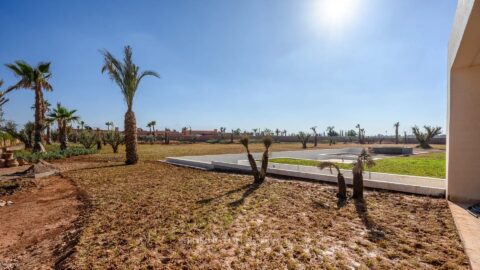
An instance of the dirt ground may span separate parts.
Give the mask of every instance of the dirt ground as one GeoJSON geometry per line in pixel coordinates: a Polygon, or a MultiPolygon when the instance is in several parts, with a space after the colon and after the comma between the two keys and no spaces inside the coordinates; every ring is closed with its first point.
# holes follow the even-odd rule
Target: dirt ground
{"type": "MultiPolygon", "coordinates": [[[[61,176],[53,176],[39,179],[27,178],[22,179],[22,186],[12,194],[0,197],[4,201],[10,201],[14,203],[0,208],[0,269],[50,269],[70,253],[80,229],[81,215],[86,210],[85,197],[79,190],[72,181],[61,176]],[[30,182],[27,186],[24,182],[30,182]]],[[[61,172],[91,167],[95,167],[98,163],[86,162],[69,162],[64,161],[55,163],[61,172]]],[[[28,166],[0,169],[0,180],[10,180],[17,178],[11,174],[26,170],[28,166]]]]}
{"type": "MultiPolygon", "coordinates": [[[[169,155],[236,152],[243,150],[237,145],[201,145],[189,146],[140,146],[141,163],[131,166],[123,166],[124,153],[112,154],[106,151],[96,155],[71,158],[67,160],[55,162],[62,175],[34,181],[35,185],[21,188],[11,195],[0,196],[0,200],[13,201],[11,205],[0,207],[0,269],[49,269],[53,268],[88,269],[157,269],[364,269],[469,269],[468,263],[445,200],[390,192],[366,191],[366,202],[361,204],[351,201],[339,206],[334,194],[337,188],[333,185],[282,180],[269,177],[262,186],[253,186],[251,176],[200,171],[172,166],[155,161],[169,155]]],[[[299,145],[278,145],[283,151],[299,145]]]]}

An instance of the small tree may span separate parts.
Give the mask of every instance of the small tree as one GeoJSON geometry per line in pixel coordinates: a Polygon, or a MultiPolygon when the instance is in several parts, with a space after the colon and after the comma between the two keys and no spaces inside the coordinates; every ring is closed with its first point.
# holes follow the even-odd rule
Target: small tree
{"type": "Polygon", "coordinates": [[[299,132],[297,136],[297,137],[302,144],[302,148],[305,149],[307,148],[307,144],[311,135],[304,132],[299,132]]]}
{"type": "Polygon", "coordinates": [[[419,143],[419,147],[423,148],[424,149],[431,149],[430,142],[435,136],[441,134],[441,127],[436,127],[426,126],[425,124],[424,128],[426,132],[421,132],[417,126],[412,127],[412,131],[416,138],[419,143]]]}
{"type": "Polygon", "coordinates": [[[247,156],[251,167],[254,178],[254,184],[260,184],[264,182],[266,175],[268,166],[269,154],[269,149],[273,142],[272,138],[269,136],[263,138],[263,143],[265,147],[265,150],[262,156],[262,160],[261,167],[260,171],[259,171],[255,160],[252,154],[250,153],[248,145],[249,144],[249,140],[248,136],[245,136],[240,139],[240,143],[244,146],[247,152],[247,156]]]}
{"type": "Polygon", "coordinates": [[[352,129],[350,131],[349,129],[346,133],[347,138],[348,137],[350,142],[352,142],[354,137],[358,136],[357,135],[356,131],[352,129]]]}
{"type": "Polygon", "coordinates": [[[79,136],[79,143],[87,149],[89,149],[96,145],[97,141],[97,137],[95,133],[89,130],[82,130],[79,136]]]}
{"type": "Polygon", "coordinates": [[[98,128],[97,127],[95,134],[96,142],[97,146],[97,150],[101,150],[102,148],[102,143],[103,135],[100,129],[98,128]]]}
{"type": "Polygon", "coordinates": [[[334,130],[334,126],[331,126],[327,127],[327,134],[329,138],[329,145],[335,144],[335,137],[339,136],[338,135],[338,133],[334,130]]]}
{"type": "Polygon", "coordinates": [[[347,198],[346,185],[344,177],[339,168],[335,163],[329,162],[322,162],[317,166],[321,169],[329,168],[331,173],[332,173],[332,168],[336,169],[337,173],[337,178],[338,190],[337,197],[342,200],[347,198]]]}
{"type": "Polygon", "coordinates": [[[34,136],[35,126],[33,122],[28,122],[25,124],[23,129],[19,131],[17,131],[17,126],[14,122],[10,121],[5,124],[5,125],[6,126],[2,127],[2,130],[9,134],[14,138],[19,140],[24,144],[26,149],[31,149],[33,148],[34,136]]]}
{"type": "Polygon", "coordinates": [[[314,127],[311,127],[312,132],[313,130],[314,138],[314,147],[317,147],[318,141],[318,134],[316,128],[317,130],[317,126],[312,126],[314,127]]]}
{"type": "Polygon", "coordinates": [[[361,153],[358,157],[356,162],[354,163],[352,171],[353,175],[353,198],[362,200],[363,198],[363,191],[364,187],[363,182],[363,172],[365,168],[365,166],[368,168],[374,167],[375,163],[371,157],[364,148],[361,153]]]}
{"type": "Polygon", "coordinates": [[[118,153],[118,149],[119,145],[124,144],[125,140],[125,136],[118,131],[114,130],[116,131],[110,131],[105,134],[105,142],[106,142],[111,146],[114,153],[118,153]]]}
{"type": "Polygon", "coordinates": [[[397,122],[394,124],[395,132],[395,143],[398,144],[399,144],[399,128],[400,124],[401,123],[397,122]]]}
{"type": "Polygon", "coordinates": [[[65,107],[58,103],[57,105],[48,115],[47,121],[51,122],[55,121],[57,122],[60,135],[59,134],[60,146],[61,150],[65,150],[67,148],[68,136],[69,125],[73,122],[78,121],[79,117],[75,114],[77,110],[69,110],[65,107]]]}

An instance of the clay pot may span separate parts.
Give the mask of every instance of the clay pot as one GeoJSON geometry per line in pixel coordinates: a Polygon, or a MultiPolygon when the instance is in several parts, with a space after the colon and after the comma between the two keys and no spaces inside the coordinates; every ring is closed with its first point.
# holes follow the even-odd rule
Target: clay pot
{"type": "Polygon", "coordinates": [[[7,167],[15,167],[19,166],[19,162],[15,159],[9,159],[11,160],[7,160],[6,163],[7,167]]]}
{"type": "Polygon", "coordinates": [[[0,168],[2,168],[6,167],[6,163],[5,159],[0,159],[0,168]]]}
{"type": "Polygon", "coordinates": [[[10,160],[13,159],[13,152],[7,152],[2,154],[2,158],[6,160],[10,160]]]}

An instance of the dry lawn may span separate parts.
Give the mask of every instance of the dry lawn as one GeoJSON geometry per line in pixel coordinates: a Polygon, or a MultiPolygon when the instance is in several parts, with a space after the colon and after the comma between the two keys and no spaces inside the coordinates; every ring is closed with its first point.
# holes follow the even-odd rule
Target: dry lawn
{"type": "MultiPolygon", "coordinates": [[[[337,205],[334,186],[325,184],[269,179],[259,187],[251,185],[251,176],[208,172],[172,166],[154,161],[167,156],[242,152],[240,145],[216,145],[196,144],[160,146],[141,145],[139,149],[142,160],[137,166],[122,166],[123,154],[111,155],[108,148],[98,155],[71,159],[84,162],[103,162],[102,167],[69,171],[63,174],[89,195],[90,211],[75,252],[66,262],[66,266],[76,269],[316,269],[468,269],[468,261],[464,253],[445,200],[397,193],[367,191],[365,204],[350,201],[343,205],[337,205]]],[[[273,150],[299,149],[299,144],[276,144],[273,150]]],[[[261,149],[260,145],[254,145],[255,150],[261,149]]]]}

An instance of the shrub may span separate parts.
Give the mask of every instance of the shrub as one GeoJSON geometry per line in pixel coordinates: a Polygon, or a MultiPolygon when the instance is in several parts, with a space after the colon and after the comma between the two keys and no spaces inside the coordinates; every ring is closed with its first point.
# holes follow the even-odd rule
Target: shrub
{"type": "Polygon", "coordinates": [[[79,136],[79,143],[85,147],[87,149],[89,149],[96,145],[97,137],[95,133],[94,135],[94,132],[87,130],[83,131],[82,131],[79,136]]]}
{"type": "Polygon", "coordinates": [[[118,146],[125,143],[125,136],[119,132],[117,131],[110,131],[105,134],[105,142],[111,146],[114,153],[118,153],[118,146]]]}
{"type": "Polygon", "coordinates": [[[16,157],[22,158],[30,162],[36,162],[41,159],[48,161],[59,159],[68,158],[74,156],[93,154],[97,152],[96,150],[92,149],[88,149],[77,147],[72,147],[74,148],[69,148],[65,150],[56,150],[52,151],[44,152],[33,153],[24,151],[18,152],[15,153],[16,157]]]}

